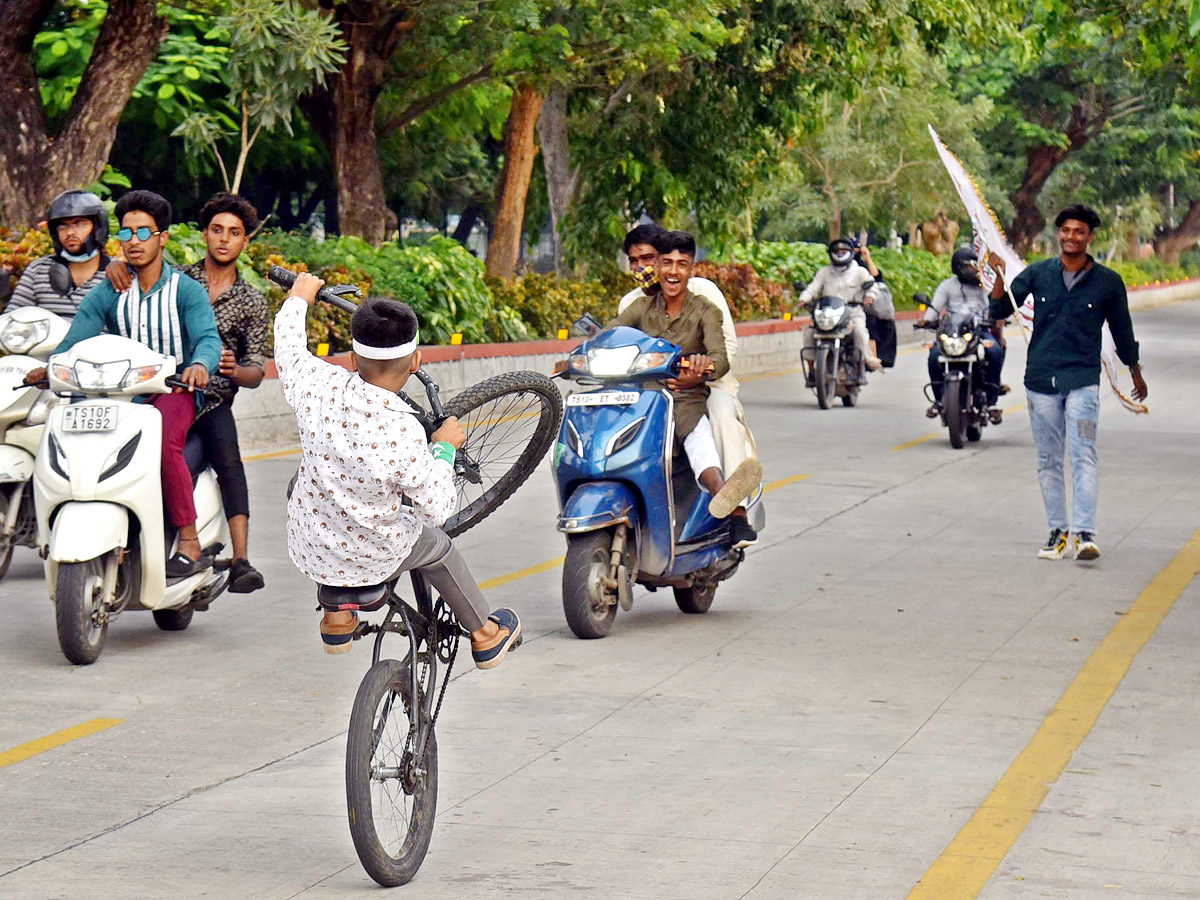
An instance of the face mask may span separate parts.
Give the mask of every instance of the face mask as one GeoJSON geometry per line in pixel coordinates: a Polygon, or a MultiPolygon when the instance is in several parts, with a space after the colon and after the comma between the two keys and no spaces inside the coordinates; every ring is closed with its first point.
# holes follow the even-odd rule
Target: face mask
{"type": "Polygon", "coordinates": [[[81,254],[71,254],[64,248],[59,256],[68,262],[75,263],[85,262],[94,258],[99,252],[98,248],[93,249],[89,252],[81,254]]]}
{"type": "Polygon", "coordinates": [[[631,274],[634,279],[643,290],[648,292],[658,281],[655,268],[650,267],[640,268],[631,269],[631,274]]]}

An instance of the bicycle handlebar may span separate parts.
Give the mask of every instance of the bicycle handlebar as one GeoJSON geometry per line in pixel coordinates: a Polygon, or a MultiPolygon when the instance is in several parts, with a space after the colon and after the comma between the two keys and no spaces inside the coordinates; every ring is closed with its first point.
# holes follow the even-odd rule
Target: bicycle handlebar
{"type": "MultiPolygon", "coordinates": [[[[339,286],[342,290],[325,286],[318,293],[316,298],[337,308],[352,313],[357,310],[358,304],[344,296],[345,293],[359,294],[358,289],[351,286],[339,286]]],[[[268,279],[285,288],[291,288],[297,278],[297,274],[280,266],[274,265],[267,274],[268,279]]]]}

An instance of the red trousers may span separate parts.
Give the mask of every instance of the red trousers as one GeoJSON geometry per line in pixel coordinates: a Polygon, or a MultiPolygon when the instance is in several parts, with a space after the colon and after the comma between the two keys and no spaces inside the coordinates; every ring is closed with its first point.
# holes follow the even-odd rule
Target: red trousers
{"type": "Polygon", "coordinates": [[[195,418],[196,404],[195,395],[189,392],[156,395],[151,402],[161,413],[163,426],[161,471],[163,494],[169,520],[176,528],[194,524],[196,520],[192,479],[183,455],[183,449],[191,426],[195,418]]]}

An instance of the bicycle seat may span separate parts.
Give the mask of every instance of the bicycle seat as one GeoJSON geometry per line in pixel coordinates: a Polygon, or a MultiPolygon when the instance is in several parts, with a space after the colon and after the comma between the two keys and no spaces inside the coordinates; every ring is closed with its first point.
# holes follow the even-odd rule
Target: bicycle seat
{"type": "Polygon", "coordinates": [[[379,609],[387,601],[389,584],[383,583],[375,585],[356,587],[342,587],[323,585],[318,585],[318,602],[323,609],[331,611],[353,610],[372,611],[379,609]]]}

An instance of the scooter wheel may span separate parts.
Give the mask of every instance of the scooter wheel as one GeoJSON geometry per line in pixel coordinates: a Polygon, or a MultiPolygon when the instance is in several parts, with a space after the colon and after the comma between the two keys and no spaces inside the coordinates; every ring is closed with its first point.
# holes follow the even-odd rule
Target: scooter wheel
{"type": "Polygon", "coordinates": [[[690,614],[699,614],[706,613],[711,607],[717,586],[715,581],[697,582],[689,587],[674,587],[673,591],[677,605],[682,612],[690,614]]]}
{"type": "Polygon", "coordinates": [[[107,631],[107,621],[99,619],[104,577],[104,556],[82,562],[64,563],[59,566],[55,588],[56,625],[61,650],[70,662],[77,665],[86,665],[96,662],[103,648],[107,631]]]}
{"type": "Polygon", "coordinates": [[[612,532],[605,530],[568,535],[568,547],[563,569],[563,604],[565,617],[573,633],[581,639],[594,639],[606,636],[611,629],[616,613],[616,597],[606,598],[602,582],[607,577],[611,560],[612,532]]]}

